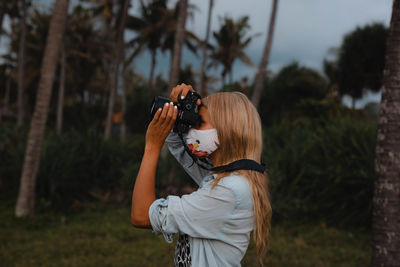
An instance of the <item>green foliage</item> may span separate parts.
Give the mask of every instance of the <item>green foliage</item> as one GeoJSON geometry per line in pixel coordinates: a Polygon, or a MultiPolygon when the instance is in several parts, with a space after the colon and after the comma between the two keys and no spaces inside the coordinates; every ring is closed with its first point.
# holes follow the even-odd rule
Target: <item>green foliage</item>
{"type": "MultiPolygon", "coordinates": [[[[143,135],[135,136],[129,143],[122,143],[114,141],[104,141],[102,136],[93,128],[82,134],[75,131],[66,132],[60,135],[53,132],[48,133],[45,139],[41,157],[39,172],[37,178],[36,197],[40,203],[53,207],[70,207],[73,202],[96,198],[91,192],[100,192],[104,197],[107,193],[118,194],[117,200],[124,200],[128,199],[132,189],[134,180],[137,174],[143,151],[144,143],[143,135]]],[[[6,125],[0,125],[0,195],[4,198],[16,198],[18,186],[20,180],[27,133],[27,129],[23,129],[6,125]]],[[[102,199],[98,195],[97,199],[102,199]]]]}
{"type": "Polygon", "coordinates": [[[222,75],[222,79],[224,83],[226,74],[230,74],[230,83],[232,83],[232,67],[235,60],[238,59],[244,63],[248,65],[252,66],[253,64],[248,56],[243,52],[244,48],[248,46],[254,36],[246,37],[247,32],[250,28],[248,16],[244,16],[235,21],[229,17],[224,17],[221,21],[221,28],[217,31],[213,32],[213,36],[217,43],[212,52],[210,56],[212,61],[212,65],[216,66],[220,64],[223,66],[222,75]]]}
{"type": "Polygon", "coordinates": [[[344,38],[339,51],[337,62],[332,64],[327,61],[325,63],[328,74],[332,80],[331,83],[337,82],[339,86],[339,91],[341,95],[349,95],[354,99],[361,98],[365,89],[379,91],[381,87],[383,75],[383,70],[385,62],[386,46],[386,41],[388,33],[388,29],[383,24],[375,23],[376,24],[367,25],[363,27],[358,27],[353,31],[347,34],[344,38]]]}
{"type": "Polygon", "coordinates": [[[93,130],[89,130],[84,134],[80,134],[76,132],[71,132],[60,135],[51,133],[47,136],[43,151],[38,175],[37,188],[37,196],[51,202],[55,206],[69,206],[76,200],[81,200],[90,199],[90,192],[94,190],[101,192],[118,192],[122,189],[128,196],[130,186],[137,174],[143,147],[143,142],[128,143],[126,144],[113,141],[105,141],[102,135],[93,130]]]}
{"type": "MultiPolygon", "coordinates": [[[[103,129],[102,123],[106,117],[106,108],[99,104],[85,104],[81,102],[77,102],[71,105],[64,106],[63,111],[63,131],[77,131],[83,133],[90,128],[96,129],[101,133],[103,129]]],[[[49,114],[49,127],[55,127],[56,121],[56,115],[55,110],[51,110],[49,114]]]]}
{"type": "MultiPolygon", "coordinates": [[[[327,93],[327,81],[316,71],[306,67],[302,67],[297,63],[295,62],[282,68],[279,72],[271,81],[266,83],[266,87],[263,92],[259,107],[259,112],[264,124],[268,125],[272,123],[281,121],[284,117],[291,116],[297,112],[295,108],[303,99],[312,99],[319,100],[325,97],[327,93]]],[[[315,114],[311,114],[312,117],[315,114]]]]}
{"type": "Polygon", "coordinates": [[[129,131],[135,134],[140,134],[144,135],[146,131],[146,126],[150,120],[150,115],[151,101],[152,99],[148,91],[144,87],[135,89],[135,93],[128,97],[127,104],[126,119],[125,119],[127,127],[128,127],[129,131]]]}
{"type": "Polygon", "coordinates": [[[27,135],[26,129],[22,129],[18,127],[14,124],[5,123],[1,123],[0,126],[0,199],[10,198],[16,196],[19,184],[24,157],[25,147],[27,135]]]}
{"type": "Polygon", "coordinates": [[[297,219],[312,218],[316,220],[323,220],[336,225],[353,225],[369,227],[371,218],[374,172],[374,157],[376,133],[376,126],[368,121],[357,120],[354,116],[334,116],[329,115],[315,118],[304,118],[291,121],[284,121],[280,124],[266,129],[265,138],[265,151],[264,158],[266,159],[269,173],[272,183],[272,194],[275,219],[297,219]]]}

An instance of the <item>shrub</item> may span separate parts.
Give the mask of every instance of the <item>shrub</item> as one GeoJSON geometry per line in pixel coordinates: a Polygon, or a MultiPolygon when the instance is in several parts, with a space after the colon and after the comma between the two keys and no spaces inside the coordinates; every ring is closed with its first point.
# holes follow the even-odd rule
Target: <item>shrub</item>
{"type": "Polygon", "coordinates": [[[38,176],[37,188],[38,196],[43,198],[57,206],[68,206],[75,200],[81,200],[90,199],[90,190],[96,190],[102,192],[116,192],[120,190],[126,191],[129,189],[128,180],[132,183],[138,169],[143,142],[129,143],[126,144],[114,141],[104,141],[102,136],[93,129],[84,134],[80,134],[76,132],[71,132],[60,135],[55,133],[51,133],[47,136],[42,155],[38,176]]]}
{"type": "Polygon", "coordinates": [[[335,224],[369,226],[371,220],[374,172],[374,157],[376,133],[376,127],[368,121],[356,120],[352,116],[332,117],[311,119],[305,118],[290,122],[286,121],[265,130],[265,141],[264,158],[266,159],[272,186],[272,200],[276,218],[281,219],[305,218],[322,219],[335,224]]]}
{"type": "Polygon", "coordinates": [[[0,126],[0,198],[3,199],[16,195],[18,188],[21,174],[21,170],[23,163],[25,148],[27,133],[27,128],[18,128],[15,124],[7,123],[2,123],[0,126]]]}

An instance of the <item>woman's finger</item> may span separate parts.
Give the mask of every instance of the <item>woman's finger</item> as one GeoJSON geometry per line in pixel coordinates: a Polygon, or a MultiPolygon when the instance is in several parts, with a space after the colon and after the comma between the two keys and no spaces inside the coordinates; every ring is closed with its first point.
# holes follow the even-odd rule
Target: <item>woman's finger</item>
{"type": "Polygon", "coordinates": [[[176,102],[174,103],[178,102],[177,97],[179,93],[178,92],[178,86],[177,86],[173,88],[171,92],[170,97],[171,101],[176,102]]]}
{"type": "Polygon", "coordinates": [[[174,105],[172,113],[172,115],[171,119],[169,123],[169,127],[171,127],[172,128],[176,120],[178,112],[177,106],[174,105]]]}
{"type": "Polygon", "coordinates": [[[171,103],[173,102],[169,103],[168,110],[167,112],[165,121],[163,122],[163,126],[164,125],[168,126],[172,118],[174,107],[173,103],[171,103]]]}
{"type": "Polygon", "coordinates": [[[162,108],[159,108],[156,112],[153,118],[153,121],[157,122],[159,120],[162,110],[162,108]]]}
{"type": "Polygon", "coordinates": [[[165,103],[159,118],[159,120],[162,124],[164,122],[167,114],[168,110],[169,103],[165,103]]]}

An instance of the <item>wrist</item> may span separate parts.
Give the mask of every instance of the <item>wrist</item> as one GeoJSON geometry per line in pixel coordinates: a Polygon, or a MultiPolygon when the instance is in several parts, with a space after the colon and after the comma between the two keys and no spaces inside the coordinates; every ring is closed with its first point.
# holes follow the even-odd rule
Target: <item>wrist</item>
{"type": "Polygon", "coordinates": [[[162,147],[162,144],[146,143],[145,146],[145,152],[160,152],[162,147]]]}

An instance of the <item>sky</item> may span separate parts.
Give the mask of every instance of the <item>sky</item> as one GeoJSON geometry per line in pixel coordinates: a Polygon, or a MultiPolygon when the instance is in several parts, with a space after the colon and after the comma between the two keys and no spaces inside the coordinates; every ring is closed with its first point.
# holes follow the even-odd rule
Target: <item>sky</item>
{"type": "MultiPolygon", "coordinates": [[[[328,50],[333,47],[339,47],[345,34],[352,31],[358,26],[362,26],[375,22],[379,22],[389,26],[393,0],[279,0],[274,36],[268,69],[276,73],[283,67],[296,60],[300,65],[313,68],[322,72],[322,60],[328,56],[328,50]]],[[[260,35],[254,38],[245,51],[256,66],[259,64],[265,44],[272,5],[272,0],[265,1],[259,0],[214,0],[214,5],[212,17],[211,30],[216,31],[220,26],[220,19],[224,16],[230,16],[237,19],[243,16],[249,16],[249,23],[251,27],[247,36],[258,34],[260,35]]],[[[209,0],[189,0],[189,4],[194,4],[196,8],[193,17],[187,20],[187,28],[203,39],[205,34],[209,0]]],[[[233,73],[234,81],[246,76],[253,80],[257,68],[248,66],[236,60],[233,66],[233,73]]],[[[147,77],[150,70],[150,54],[146,51],[134,61],[135,71],[147,77]]],[[[157,63],[156,74],[161,73],[164,77],[168,77],[170,57],[169,53],[163,54],[160,51],[157,63]]],[[[195,56],[188,51],[184,50],[182,58],[182,67],[190,63],[195,71],[199,71],[201,58],[195,56]]],[[[380,94],[369,94],[362,100],[357,102],[358,107],[371,100],[379,101],[380,94]]],[[[33,0],[35,5],[44,7],[53,5],[54,0],[33,0]]],[[[132,0],[132,6],[129,14],[138,14],[139,1],[132,0]]],[[[211,69],[210,72],[219,77],[222,69],[211,69]]],[[[170,6],[174,5],[177,0],[170,0],[170,6]]],[[[71,0],[72,4],[77,3],[77,0],[71,0]]],[[[209,41],[213,42],[212,36],[209,41]]],[[[127,38],[131,37],[128,33],[127,38]]]]}
{"type": "MultiPolygon", "coordinates": [[[[322,72],[322,63],[324,58],[329,56],[328,51],[331,47],[340,47],[344,35],[357,27],[376,22],[382,23],[389,27],[393,0],[283,0],[279,1],[273,42],[268,69],[276,73],[283,67],[296,60],[301,65],[313,68],[322,72]]],[[[252,0],[214,0],[211,31],[216,31],[220,26],[220,18],[224,16],[230,16],[237,19],[243,16],[249,16],[250,31],[249,36],[259,34],[259,36],[254,38],[245,51],[256,66],[260,63],[267,36],[268,27],[272,5],[272,1],[252,0]]],[[[197,7],[193,18],[187,20],[187,28],[195,33],[201,38],[205,37],[206,24],[209,0],[197,1],[190,0],[189,2],[197,7]]],[[[256,72],[256,68],[250,67],[236,60],[233,67],[234,80],[240,80],[244,75],[252,79],[256,72]]],[[[144,53],[134,63],[136,71],[146,76],[149,72],[150,53],[144,53]]],[[[194,70],[199,70],[201,58],[197,58],[185,50],[181,66],[192,64],[194,70]]],[[[169,70],[169,54],[159,56],[158,66],[155,73],[163,73],[166,78],[169,70]]],[[[367,93],[363,99],[355,103],[359,107],[370,101],[380,101],[380,94],[367,93]]],[[[221,69],[209,70],[219,76],[221,69]]],[[[342,100],[348,105],[352,101],[346,97],[342,100]]],[[[130,12],[136,14],[135,5],[130,12]]]]}

